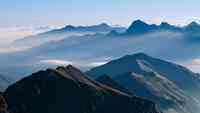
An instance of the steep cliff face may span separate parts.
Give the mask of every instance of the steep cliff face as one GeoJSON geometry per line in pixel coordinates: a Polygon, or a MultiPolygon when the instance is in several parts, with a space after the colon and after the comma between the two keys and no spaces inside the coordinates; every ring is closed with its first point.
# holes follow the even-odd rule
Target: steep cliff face
{"type": "Polygon", "coordinates": [[[153,102],[140,98],[128,95],[120,91],[94,81],[87,77],[81,72],[77,69],[71,66],[65,67],[59,67],[56,69],[47,69],[46,71],[42,71],[35,73],[30,76],[23,79],[12,85],[6,90],[4,94],[6,99],[8,103],[9,109],[12,113],[159,113],[159,112],[156,106],[153,102]]]}

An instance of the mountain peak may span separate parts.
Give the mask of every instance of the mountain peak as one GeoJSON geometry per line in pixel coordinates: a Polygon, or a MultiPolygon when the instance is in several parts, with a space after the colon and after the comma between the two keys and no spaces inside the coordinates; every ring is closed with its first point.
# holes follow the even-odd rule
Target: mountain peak
{"type": "Polygon", "coordinates": [[[131,29],[139,27],[145,27],[149,25],[141,20],[137,20],[133,22],[128,29],[131,29]]]}
{"type": "Polygon", "coordinates": [[[71,25],[67,25],[62,29],[69,30],[74,30],[75,28],[75,26],[71,25]]]}
{"type": "Polygon", "coordinates": [[[146,54],[141,52],[142,53],[138,53],[132,55],[134,56],[141,57],[150,57],[146,54]]]}
{"type": "Polygon", "coordinates": [[[135,54],[123,56],[125,57],[123,58],[128,57],[136,59],[145,59],[151,57],[144,53],[137,53],[135,54]]]}
{"type": "Polygon", "coordinates": [[[200,24],[198,24],[198,23],[194,21],[192,22],[185,27],[185,30],[188,32],[193,32],[193,33],[197,32],[197,34],[200,30],[200,24]]]}
{"type": "Polygon", "coordinates": [[[102,23],[98,25],[97,26],[107,27],[111,27],[106,23],[102,23]]]}
{"type": "Polygon", "coordinates": [[[138,35],[150,32],[158,31],[163,30],[176,31],[180,31],[183,29],[181,28],[176,26],[170,25],[170,24],[166,22],[162,22],[160,25],[152,24],[148,24],[140,20],[135,20],[137,21],[134,21],[128,29],[127,28],[126,34],[133,35],[131,34],[136,34],[138,35]]]}
{"type": "Polygon", "coordinates": [[[194,21],[189,24],[187,25],[190,26],[200,26],[197,22],[194,21]]]}
{"type": "Polygon", "coordinates": [[[133,25],[149,25],[143,21],[138,19],[139,20],[135,20],[132,24],[133,25]]]}
{"type": "Polygon", "coordinates": [[[172,25],[170,25],[170,24],[166,22],[163,22],[159,25],[162,27],[169,28],[167,27],[172,27],[172,25]]]}
{"type": "Polygon", "coordinates": [[[127,34],[138,34],[147,32],[155,29],[156,26],[154,25],[150,25],[140,20],[136,20],[136,22],[135,20],[127,30],[127,32],[126,30],[127,34]]]}

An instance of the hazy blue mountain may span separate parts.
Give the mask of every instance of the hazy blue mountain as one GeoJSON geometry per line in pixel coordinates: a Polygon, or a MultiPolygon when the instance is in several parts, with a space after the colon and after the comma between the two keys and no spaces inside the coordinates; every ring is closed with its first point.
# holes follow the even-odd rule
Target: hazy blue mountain
{"type": "MultiPolygon", "coordinates": [[[[163,59],[175,62],[183,63],[186,61],[192,61],[199,58],[200,54],[199,49],[200,45],[199,43],[200,39],[198,34],[200,32],[190,33],[188,29],[189,25],[182,27],[178,27],[164,22],[159,25],[150,25],[146,23],[138,20],[138,21],[132,23],[142,24],[149,29],[157,29],[152,31],[146,30],[149,32],[142,33],[138,35],[131,34],[126,36],[127,32],[121,33],[113,30],[107,34],[98,33],[96,34],[89,34],[81,36],[70,36],[61,40],[51,41],[29,49],[25,51],[23,51],[7,54],[0,54],[0,60],[4,65],[0,67],[0,72],[5,75],[13,75],[24,76],[31,72],[39,70],[44,68],[56,66],[51,63],[47,63],[50,61],[59,61],[69,62],[84,70],[89,69],[95,66],[92,64],[101,64],[109,61],[112,59],[121,57],[125,55],[130,54],[141,52],[146,53],[152,56],[163,59]],[[24,72],[20,71],[23,68],[24,72]],[[16,65],[9,65],[13,63],[16,65]],[[148,28],[147,26],[152,26],[148,28]]],[[[68,26],[66,29],[75,29],[68,26]]],[[[38,44],[43,41],[39,38],[39,43],[35,43],[38,44]]],[[[138,29],[141,27],[137,28],[132,27],[132,29],[138,29]]],[[[50,39],[55,39],[56,36],[54,36],[50,39]]],[[[56,34],[62,34],[61,32],[56,34]]],[[[22,43],[28,45],[28,43],[22,43]]],[[[193,28],[194,26],[190,27],[193,28]]]]}
{"type": "Polygon", "coordinates": [[[19,81],[12,85],[5,91],[4,96],[7,101],[8,105],[8,110],[12,113],[45,113],[49,112],[58,113],[123,113],[121,112],[128,113],[160,113],[156,105],[152,102],[148,100],[126,94],[120,91],[99,83],[89,78],[83,73],[77,69],[70,65],[66,67],[59,67],[55,69],[48,69],[44,71],[40,71],[29,76],[19,81]]]}
{"type": "Polygon", "coordinates": [[[16,40],[13,44],[17,46],[31,46],[29,47],[36,46],[42,44],[46,42],[52,41],[59,40],[72,36],[80,36],[88,34],[104,33],[108,33],[113,30],[117,31],[118,32],[123,32],[127,29],[123,27],[117,27],[109,26],[108,24],[102,23],[103,24],[88,26],[76,26],[68,25],[64,27],[59,29],[55,29],[42,33],[31,36],[28,36],[21,39],[16,40]]]}
{"type": "Polygon", "coordinates": [[[148,33],[157,32],[163,31],[174,32],[180,33],[186,35],[182,37],[184,38],[186,37],[192,41],[197,41],[197,38],[199,42],[200,33],[199,35],[200,29],[200,25],[196,22],[194,21],[187,25],[182,27],[173,25],[170,25],[170,24],[166,22],[162,22],[160,25],[152,24],[148,24],[144,22],[141,20],[137,20],[133,22],[126,31],[123,35],[143,35],[148,33]]]}
{"type": "Polygon", "coordinates": [[[196,113],[199,109],[198,110],[199,104],[200,97],[199,99],[199,93],[198,89],[200,88],[200,82],[198,74],[192,72],[186,68],[182,67],[182,66],[165,61],[155,58],[149,56],[142,53],[138,53],[140,54],[128,55],[116,60],[114,60],[106,64],[92,69],[86,73],[92,77],[96,78],[104,74],[110,75],[113,79],[126,88],[130,91],[138,96],[149,98],[158,103],[164,109],[173,109],[180,113],[196,113]]]}
{"type": "Polygon", "coordinates": [[[103,23],[102,24],[90,26],[79,26],[75,27],[77,26],[67,25],[66,27],[62,28],[63,31],[67,31],[71,32],[69,31],[85,32],[89,32],[100,33],[105,33],[103,32],[107,33],[113,30],[115,30],[119,32],[121,32],[125,31],[126,28],[122,27],[114,27],[107,25],[109,24],[103,23]]]}
{"type": "Polygon", "coordinates": [[[158,29],[157,28],[157,26],[155,25],[149,25],[146,23],[140,20],[137,20],[133,22],[127,30],[126,32],[129,34],[136,34],[145,33],[150,31],[158,29]]]}
{"type": "Polygon", "coordinates": [[[140,35],[146,33],[159,31],[163,30],[170,31],[181,31],[183,30],[179,27],[171,25],[166,22],[163,22],[159,25],[152,24],[150,25],[140,20],[137,20],[135,21],[130,25],[125,34],[128,35],[140,35]]]}
{"type": "Polygon", "coordinates": [[[193,33],[198,32],[200,31],[200,25],[196,22],[194,21],[192,22],[186,26],[185,27],[184,29],[189,32],[193,33]]]}

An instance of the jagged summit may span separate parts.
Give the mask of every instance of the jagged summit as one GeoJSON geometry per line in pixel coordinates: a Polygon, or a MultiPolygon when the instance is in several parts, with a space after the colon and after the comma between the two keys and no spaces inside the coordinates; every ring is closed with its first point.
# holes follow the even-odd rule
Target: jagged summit
{"type": "Polygon", "coordinates": [[[162,22],[159,26],[160,29],[167,30],[177,31],[181,31],[181,28],[178,27],[170,24],[166,22],[162,22]]]}
{"type": "Polygon", "coordinates": [[[67,25],[62,29],[67,30],[74,30],[76,28],[72,25],[67,25]]]}
{"type": "Polygon", "coordinates": [[[192,21],[192,22],[187,25],[189,26],[200,26],[200,24],[195,21],[192,21]]]}
{"type": "Polygon", "coordinates": [[[139,20],[135,20],[132,24],[132,26],[147,26],[148,24],[143,21],[138,19],[139,20]]]}
{"type": "Polygon", "coordinates": [[[111,25],[110,27],[107,23],[100,23],[102,24],[87,26],[78,26],[68,25],[63,28],[59,29],[62,31],[76,31],[79,32],[77,31],[83,32],[87,32],[85,31],[90,32],[88,31],[92,32],[97,31],[98,32],[102,32],[107,31],[108,32],[112,30],[113,29],[111,25]]]}
{"type": "Polygon", "coordinates": [[[126,32],[129,33],[144,33],[150,30],[154,27],[156,26],[152,25],[149,25],[146,23],[140,20],[137,20],[133,22],[127,30],[126,32]]]}
{"type": "Polygon", "coordinates": [[[186,26],[185,27],[185,31],[193,34],[190,35],[197,34],[200,32],[200,24],[194,21],[192,22],[186,26]]]}
{"type": "Polygon", "coordinates": [[[172,25],[170,25],[170,24],[166,22],[162,22],[160,25],[152,24],[148,24],[141,20],[137,20],[133,22],[128,29],[127,28],[126,34],[131,35],[139,35],[151,32],[158,31],[166,30],[169,31],[176,31],[181,32],[182,30],[182,28],[172,25]]]}

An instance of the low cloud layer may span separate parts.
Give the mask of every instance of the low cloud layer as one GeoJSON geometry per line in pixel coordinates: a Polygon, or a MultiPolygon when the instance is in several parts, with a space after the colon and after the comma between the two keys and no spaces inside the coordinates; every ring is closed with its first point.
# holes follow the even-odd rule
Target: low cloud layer
{"type": "Polygon", "coordinates": [[[10,43],[15,40],[18,39],[22,38],[26,36],[32,35],[43,32],[47,31],[51,29],[50,27],[15,27],[11,28],[0,28],[0,37],[1,41],[0,44],[6,44],[10,43]]]}
{"type": "Polygon", "coordinates": [[[50,66],[48,65],[56,66],[60,66],[73,65],[79,67],[83,67],[81,68],[85,67],[83,68],[88,69],[90,68],[102,65],[107,63],[107,61],[92,62],[88,62],[80,61],[81,62],[75,61],[70,61],[58,59],[49,59],[47,60],[43,60],[39,61],[38,65],[45,65],[50,66]]]}

